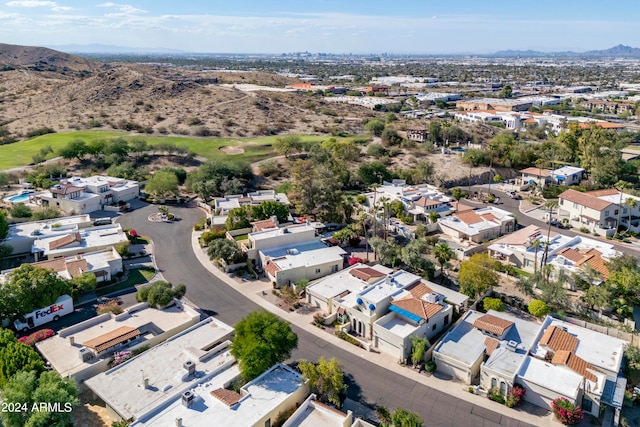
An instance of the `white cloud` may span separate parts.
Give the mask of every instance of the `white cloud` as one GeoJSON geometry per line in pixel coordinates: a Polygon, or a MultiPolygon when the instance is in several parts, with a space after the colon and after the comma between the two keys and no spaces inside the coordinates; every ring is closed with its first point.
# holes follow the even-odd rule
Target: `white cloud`
{"type": "Polygon", "coordinates": [[[147,13],[147,11],[128,4],[121,4],[110,2],[106,2],[99,5],[97,7],[111,8],[116,10],[121,13],[109,14],[106,16],[127,16],[137,14],[142,14],[147,13]]]}
{"type": "Polygon", "coordinates": [[[57,2],[50,1],[32,0],[15,0],[6,3],[7,6],[13,7],[34,8],[43,7],[47,7],[56,12],[72,10],[72,8],[68,6],[64,6],[57,4],[57,2]]]}

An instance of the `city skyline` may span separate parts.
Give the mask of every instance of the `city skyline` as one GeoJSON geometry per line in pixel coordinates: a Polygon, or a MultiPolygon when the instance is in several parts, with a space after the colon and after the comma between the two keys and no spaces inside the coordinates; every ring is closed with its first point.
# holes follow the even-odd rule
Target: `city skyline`
{"type": "Polygon", "coordinates": [[[620,44],[640,46],[640,38],[634,30],[640,15],[640,4],[625,4],[623,14],[618,7],[602,9],[595,1],[538,2],[534,5],[500,0],[490,4],[466,0],[450,4],[411,0],[397,4],[380,1],[362,1],[311,0],[303,3],[292,0],[275,0],[214,3],[200,0],[186,1],[179,3],[142,0],[125,3],[103,2],[24,0],[0,1],[0,41],[12,44],[54,47],[65,45],[84,45],[97,44],[144,49],[172,49],[190,52],[243,53],[269,53],[298,52],[431,54],[490,53],[502,50],[579,51],[608,48],[620,44]]]}

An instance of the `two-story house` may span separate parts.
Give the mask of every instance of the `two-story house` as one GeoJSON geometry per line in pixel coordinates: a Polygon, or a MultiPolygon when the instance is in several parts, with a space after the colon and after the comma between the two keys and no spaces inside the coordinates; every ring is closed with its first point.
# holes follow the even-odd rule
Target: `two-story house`
{"type": "Polygon", "coordinates": [[[439,218],[438,223],[440,229],[443,233],[460,241],[468,241],[478,243],[490,240],[496,237],[513,232],[515,225],[515,219],[510,212],[491,206],[485,208],[479,209],[473,211],[459,212],[447,217],[439,218]]]}
{"type": "Polygon", "coordinates": [[[599,195],[604,196],[620,194],[617,190],[605,190],[605,192],[593,193],[584,193],[570,189],[558,195],[558,205],[559,214],[568,216],[571,223],[578,228],[585,227],[594,234],[610,236],[614,234],[618,216],[621,215],[620,206],[607,197],[596,197],[599,195]]]}

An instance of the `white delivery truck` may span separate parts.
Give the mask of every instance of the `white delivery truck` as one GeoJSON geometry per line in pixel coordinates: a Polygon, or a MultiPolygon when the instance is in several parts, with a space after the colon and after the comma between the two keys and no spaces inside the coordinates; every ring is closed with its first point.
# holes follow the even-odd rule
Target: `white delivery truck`
{"type": "Polygon", "coordinates": [[[68,295],[62,295],[51,305],[34,311],[25,315],[20,319],[14,321],[15,330],[23,332],[46,323],[57,320],[61,317],[72,312],[74,310],[72,297],[68,295]]]}

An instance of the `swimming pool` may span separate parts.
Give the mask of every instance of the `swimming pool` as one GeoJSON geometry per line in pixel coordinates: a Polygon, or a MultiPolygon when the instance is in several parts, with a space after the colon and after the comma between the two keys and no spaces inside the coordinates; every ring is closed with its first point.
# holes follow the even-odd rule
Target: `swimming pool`
{"type": "Polygon", "coordinates": [[[27,193],[22,193],[18,195],[10,196],[12,197],[7,198],[8,201],[12,203],[23,203],[28,201],[30,196],[33,192],[25,192],[27,193]]]}

